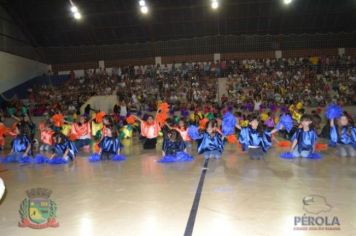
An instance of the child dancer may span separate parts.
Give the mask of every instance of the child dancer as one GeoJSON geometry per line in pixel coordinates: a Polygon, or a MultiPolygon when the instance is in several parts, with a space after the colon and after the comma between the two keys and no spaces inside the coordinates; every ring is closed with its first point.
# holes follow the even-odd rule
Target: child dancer
{"type": "Polygon", "coordinates": [[[103,123],[103,119],[105,115],[106,114],[101,112],[96,114],[95,119],[92,120],[91,125],[91,134],[95,139],[96,140],[101,140],[102,136],[102,131],[104,127],[103,123]]]}
{"type": "Polygon", "coordinates": [[[92,150],[93,152],[97,152],[98,150],[98,144],[101,140],[103,137],[103,131],[104,127],[103,120],[106,115],[104,112],[103,112],[96,113],[95,118],[95,119],[92,120],[91,125],[91,134],[93,138],[93,143],[92,150]]]}
{"type": "Polygon", "coordinates": [[[5,146],[5,136],[9,133],[9,129],[6,127],[4,123],[3,124],[4,119],[1,113],[0,115],[0,152],[3,151],[3,150],[5,146]]]}
{"type": "Polygon", "coordinates": [[[113,160],[117,161],[124,160],[126,159],[121,155],[120,156],[120,152],[123,146],[120,141],[120,139],[118,136],[118,132],[114,126],[106,126],[105,129],[105,134],[104,138],[100,141],[99,145],[100,149],[99,151],[100,159],[103,160],[113,160]]]}
{"type": "Polygon", "coordinates": [[[339,156],[344,157],[356,157],[356,129],[351,123],[345,113],[338,119],[337,118],[337,123],[336,125],[334,119],[330,119],[330,146],[335,147],[337,148],[337,152],[339,156]]]}
{"type": "MultiPolygon", "coordinates": [[[[54,140],[53,153],[50,159],[57,159],[61,160],[62,159],[67,162],[67,161],[71,160],[72,161],[74,160],[78,151],[75,145],[65,136],[61,133],[55,133],[53,137],[54,140]]],[[[61,164],[59,163],[54,163],[57,164],[61,164]]]]}
{"type": "Polygon", "coordinates": [[[189,137],[187,129],[186,124],[183,118],[181,118],[178,123],[178,127],[171,127],[167,122],[166,126],[170,129],[177,130],[175,131],[179,132],[180,136],[184,142],[186,147],[185,150],[185,151],[189,153],[192,146],[191,142],[191,138],[189,137]],[[188,149],[190,150],[187,150],[188,149]]]}
{"type": "Polygon", "coordinates": [[[193,160],[193,157],[184,152],[184,151],[186,147],[184,142],[178,131],[177,131],[173,129],[168,131],[164,138],[164,139],[162,147],[162,159],[158,161],[162,163],[173,162],[180,162],[189,161],[193,160]]]}
{"type": "Polygon", "coordinates": [[[291,152],[294,158],[295,157],[301,157],[306,158],[308,157],[315,152],[316,141],[317,139],[317,135],[313,127],[312,122],[312,117],[307,114],[303,114],[300,120],[300,125],[299,127],[294,134],[291,140],[292,142],[291,152]]]}
{"type": "Polygon", "coordinates": [[[30,163],[32,158],[28,157],[32,155],[31,146],[31,142],[29,138],[28,139],[27,131],[28,131],[25,126],[25,124],[17,124],[15,130],[16,136],[14,140],[12,140],[11,145],[11,150],[9,154],[5,159],[4,161],[7,162],[15,162],[17,161],[23,163],[30,163]]]}
{"type": "Polygon", "coordinates": [[[145,121],[141,119],[136,116],[134,116],[137,120],[141,122],[141,135],[145,138],[143,146],[144,149],[155,149],[156,147],[157,140],[158,134],[159,133],[161,129],[157,121],[153,117],[152,115],[149,115],[146,121],[145,121]]]}
{"type": "Polygon", "coordinates": [[[216,120],[212,120],[207,123],[206,127],[206,131],[201,132],[197,138],[198,142],[198,153],[200,154],[204,154],[204,157],[207,159],[211,158],[220,159],[224,149],[223,136],[219,129],[218,129],[216,120]]]}
{"type": "Polygon", "coordinates": [[[40,151],[47,151],[51,150],[51,146],[53,145],[53,137],[54,131],[50,128],[50,124],[47,122],[45,122],[39,125],[40,134],[40,137],[42,144],[40,147],[40,151]]]}
{"type": "Polygon", "coordinates": [[[182,138],[179,133],[175,130],[169,130],[165,135],[162,147],[162,156],[169,155],[174,155],[178,152],[184,151],[185,147],[186,147],[184,142],[183,142],[182,138]]]}
{"type": "Polygon", "coordinates": [[[91,142],[91,132],[90,121],[87,121],[85,117],[86,116],[80,116],[79,122],[75,123],[72,124],[71,134],[77,136],[75,144],[78,150],[79,149],[83,147],[86,151],[89,151],[91,142]]]}
{"type": "Polygon", "coordinates": [[[279,130],[275,129],[269,131],[265,131],[262,126],[259,120],[258,116],[251,115],[247,118],[249,122],[247,127],[241,127],[238,123],[235,127],[241,130],[239,140],[242,146],[242,151],[247,151],[249,156],[252,160],[256,159],[260,160],[272,145],[272,135],[279,130]]]}
{"type": "Polygon", "coordinates": [[[31,117],[27,114],[24,114],[21,118],[21,119],[13,115],[11,117],[17,121],[18,121],[18,123],[22,125],[22,128],[23,130],[31,141],[33,141],[35,133],[35,125],[32,121],[31,117]]]}

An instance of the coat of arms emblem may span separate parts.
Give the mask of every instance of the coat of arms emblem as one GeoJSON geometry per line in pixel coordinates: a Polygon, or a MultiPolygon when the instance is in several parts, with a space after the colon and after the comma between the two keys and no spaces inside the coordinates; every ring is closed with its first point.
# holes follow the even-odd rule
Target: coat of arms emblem
{"type": "Polygon", "coordinates": [[[50,227],[57,227],[60,225],[56,220],[56,216],[57,206],[55,202],[50,199],[50,195],[52,194],[52,191],[44,188],[34,188],[26,191],[27,197],[22,201],[19,212],[20,213],[21,221],[19,224],[20,227],[28,227],[36,229],[40,229],[50,227]]]}

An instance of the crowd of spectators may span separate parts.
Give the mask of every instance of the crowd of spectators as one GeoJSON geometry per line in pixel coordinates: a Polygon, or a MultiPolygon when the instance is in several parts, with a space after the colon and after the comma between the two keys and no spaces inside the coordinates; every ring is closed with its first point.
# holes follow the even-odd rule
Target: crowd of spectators
{"type": "Polygon", "coordinates": [[[302,101],[305,106],[324,106],[331,102],[336,102],[342,105],[356,105],[356,58],[347,56],[339,57],[321,57],[248,60],[234,60],[210,62],[172,64],[168,65],[130,66],[112,68],[111,72],[107,69],[86,70],[83,76],[79,76],[71,72],[68,79],[63,85],[55,87],[47,85],[35,85],[28,90],[28,102],[17,100],[8,102],[4,108],[5,112],[9,115],[29,110],[35,117],[58,110],[66,114],[79,113],[80,107],[93,95],[118,95],[121,107],[123,102],[129,110],[154,110],[158,100],[168,101],[175,109],[188,108],[195,108],[199,106],[229,103],[232,106],[238,108],[247,103],[253,103],[256,109],[261,105],[272,105],[291,104],[302,101]],[[227,89],[226,94],[218,94],[218,81],[222,76],[227,78],[227,89]]]}

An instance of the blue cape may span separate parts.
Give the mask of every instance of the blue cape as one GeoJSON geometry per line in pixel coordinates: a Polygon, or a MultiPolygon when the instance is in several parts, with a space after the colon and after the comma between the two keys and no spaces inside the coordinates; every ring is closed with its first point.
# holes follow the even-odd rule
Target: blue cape
{"type": "Polygon", "coordinates": [[[69,149],[68,156],[73,160],[78,152],[78,151],[74,143],[67,139],[66,139],[62,142],[64,143],[58,143],[54,144],[53,151],[57,156],[63,156],[66,150],[69,149]]]}
{"type": "Polygon", "coordinates": [[[356,128],[354,127],[342,127],[341,130],[341,134],[338,133],[338,127],[336,126],[332,126],[334,127],[330,127],[330,146],[336,146],[336,144],[340,144],[351,145],[355,148],[356,148],[356,128]],[[350,132],[347,131],[350,130],[350,132]]]}
{"type": "MultiPolygon", "coordinates": [[[[31,142],[29,138],[25,135],[17,135],[15,139],[12,140],[11,144],[13,151],[14,152],[18,153],[22,153],[25,152],[29,145],[30,147],[31,143],[31,142]]],[[[32,151],[30,150],[28,154],[31,155],[32,155],[32,151]]]]}
{"type": "Polygon", "coordinates": [[[299,152],[304,151],[313,151],[313,146],[314,148],[317,139],[317,135],[314,129],[310,129],[309,131],[303,131],[303,129],[299,128],[294,134],[291,140],[292,142],[295,140],[297,140],[298,150],[299,152]]]}
{"type": "Polygon", "coordinates": [[[208,151],[217,151],[221,153],[223,152],[224,148],[224,141],[223,143],[222,136],[218,133],[214,133],[216,134],[212,137],[206,132],[201,134],[201,138],[198,142],[198,153],[201,154],[208,151]]]}
{"type": "Polygon", "coordinates": [[[178,152],[183,151],[186,147],[185,142],[181,140],[175,141],[170,140],[169,138],[165,138],[163,142],[162,149],[167,155],[170,154],[174,154],[178,152]]]}
{"type": "Polygon", "coordinates": [[[108,137],[104,137],[99,144],[99,146],[102,150],[102,152],[106,152],[114,154],[116,154],[123,146],[121,143],[119,138],[108,137]]]}
{"type": "Polygon", "coordinates": [[[271,133],[267,131],[262,132],[264,133],[259,133],[258,131],[253,129],[249,126],[250,127],[242,128],[241,130],[239,140],[242,146],[243,151],[247,150],[249,146],[260,146],[265,153],[272,145],[271,133]]]}

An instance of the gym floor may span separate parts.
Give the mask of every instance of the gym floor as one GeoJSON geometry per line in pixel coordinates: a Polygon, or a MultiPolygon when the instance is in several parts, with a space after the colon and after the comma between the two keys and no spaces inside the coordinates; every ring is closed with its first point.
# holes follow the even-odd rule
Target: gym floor
{"type": "Polygon", "coordinates": [[[123,162],[111,162],[89,163],[84,152],[72,164],[55,166],[41,165],[0,164],[0,175],[3,179],[7,188],[7,193],[0,206],[0,235],[8,236],[17,235],[35,236],[70,235],[116,235],[156,235],[205,235],[240,235],[244,236],[265,235],[277,236],[294,235],[356,235],[356,158],[337,158],[333,149],[322,152],[323,160],[294,159],[290,160],[279,159],[279,154],[288,150],[278,147],[272,147],[264,160],[251,160],[234,145],[227,144],[222,159],[205,161],[200,155],[193,162],[185,163],[162,164],[155,162],[161,158],[160,143],[154,151],[143,150],[137,140],[123,140],[125,147],[123,152],[128,158],[123,162]],[[49,198],[57,203],[57,220],[61,226],[57,227],[38,230],[17,227],[20,220],[19,210],[21,202],[26,198],[26,190],[37,187],[50,189],[54,192],[49,198]],[[304,224],[312,217],[329,222],[336,217],[339,224],[316,229],[309,225],[294,224],[304,216],[304,224]],[[302,200],[314,198],[307,207],[302,200]]]}

